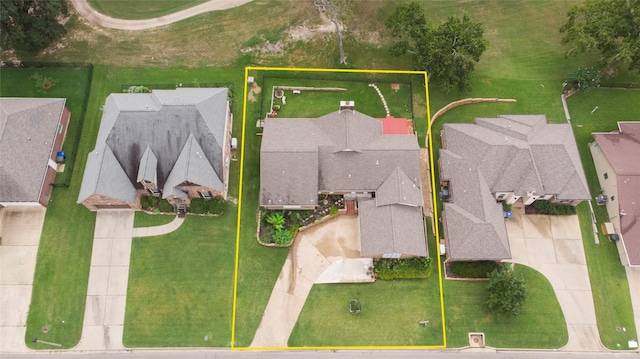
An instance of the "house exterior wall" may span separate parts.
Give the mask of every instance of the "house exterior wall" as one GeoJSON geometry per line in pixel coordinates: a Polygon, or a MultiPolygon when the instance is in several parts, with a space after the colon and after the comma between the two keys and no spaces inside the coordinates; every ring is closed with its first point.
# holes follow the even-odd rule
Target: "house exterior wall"
{"type": "Polygon", "coordinates": [[[617,176],[613,168],[604,154],[599,149],[598,144],[594,142],[589,145],[591,154],[594,162],[600,186],[600,187],[608,197],[608,200],[606,206],[610,221],[613,225],[617,233],[621,233],[619,213],[620,212],[618,202],[617,176]],[[605,173],[607,177],[605,180],[605,173]]]}
{"type": "Polygon", "coordinates": [[[96,211],[99,209],[114,208],[128,208],[135,209],[138,207],[136,203],[132,203],[108,197],[97,194],[94,194],[81,203],[92,211],[96,211]]]}
{"type": "MultiPolygon", "coordinates": [[[[70,119],[71,113],[67,107],[65,106],[58,124],[58,128],[54,138],[52,149],[49,158],[54,162],[56,158],[57,152],[61,150],[66,136],[68,125],[70,119]]],[[[44,207],[47,207],[57,170],[47,165],[47,168],[40,192],[38,203],[44,207]]]]}
{"type": "Polygon", "coordinates": [[[223,147],[223,178],[224,192],[220,195],[226,200],[228,195],[229,175],[230,158],[231,148],[232,129],[233,123],[233,114],[232,114],[229,101],[227,101],[226,111],[225,130],[225,137],[223,147]]]}

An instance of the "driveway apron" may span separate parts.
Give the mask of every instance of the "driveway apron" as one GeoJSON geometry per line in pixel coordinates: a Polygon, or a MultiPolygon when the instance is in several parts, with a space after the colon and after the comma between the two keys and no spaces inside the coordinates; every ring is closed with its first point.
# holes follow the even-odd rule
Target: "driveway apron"
{"type": "Polygon", "coordinates": [[[124,349],[122,341],[131,248],[134,216],[134,210],[102,210],[97,212],[86,302],[83,326],[82,338],[76,349],[81,350],[103,351],[108,350],[120,350],[124,349]]]}
{"type": "Polygon", "coordinates": [[[358,224],[356,216],[339,215],[304,231],[298,235],[277,280],[257,331],[251,344],[253,348],[280,347],[287,347],[289,337],[295,325],[314,283],[358,282],[371,281],[371,277],[366,275],[367,270],[371,265],[371,259],[360,258],[358,238],[358,224]]]}
{"type": "Polygon", "coordinates": [[[46,209],[41,207],[10,207],[2,210],[0,217],[0,336],[0,353],[20,353],[29,352],[25,344],[27,317],[31,298],[33,281],[39,243],[45,216],[46,209]]]}
{"type": "Polygon", "coordinates": [[[600,341],[596,319],[593,299],[578,218],[576,215],[566,216],[526,215],[520,210],[514,212],[514,217],[506,221],[507,228],[513,261],[522,264],[529,266],[539,271],[549,280],[555,292],[565,317],[568,328],[569,339],[567,345],[562,349],[568,351],[600,351],[604,349],[600,341]]]}

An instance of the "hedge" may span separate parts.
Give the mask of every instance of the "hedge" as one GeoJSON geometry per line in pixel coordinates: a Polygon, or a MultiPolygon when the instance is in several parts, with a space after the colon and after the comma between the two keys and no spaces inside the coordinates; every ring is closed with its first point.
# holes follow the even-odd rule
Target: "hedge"
{"type": "Polygon", "coordinates": [[[503,265],[500,263],[492,261],[473,261],[471,262],[452,262],[448,268],[449,272],[450,273],[456,276],[466,278],[488,278],[490,273],[497,269],[499,270],[503,269],[503,265]]]}
{"type": "Polygon", "coordinates": [[[431,259],[426,257],[415,257],[408,259],[393,259],[389,258],[375,259],[373,270],[377,279],[385,280],[425,278],[431,274],[431,259]]]}
{"type": "Polygon", "coordinates": [[[555,215],[571,215],[576,214],[576,210],[575,206],[571,205],[563,204],[552,203],[548,201],[544,200],[536,200],[532,205],[535,209],[544,214],[555,215]]]}

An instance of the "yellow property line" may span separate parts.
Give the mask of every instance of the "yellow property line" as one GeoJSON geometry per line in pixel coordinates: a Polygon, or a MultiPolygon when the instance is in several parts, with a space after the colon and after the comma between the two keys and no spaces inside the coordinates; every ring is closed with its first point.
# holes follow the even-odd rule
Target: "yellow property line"
{"type": "Polygon", "coordinates": [[[439,282],[441,318],[442,324],[443,344],[435,346],[339,346],[297,347],[271,347],[257,348],[245,347],[235,348],[235,337],[237,306],[237,297],[239,266],[240,236],[242,202],[245,144],[247,101],[247,88],[249,71],[276,71],[309,72],[352,73],[405,74],[422,75],[424,79],[427,116],[427,134],[430,157],[432,196],[435,217],[437,216],[436,203],[436,190],[435,183],[430,109],[428,85],[428,79],[426,71],[397,70],[379,70],[345,69],[267,67],[266,67],[256,67],[250,66],[245,68],[244,81],[241,142],[240,171],[236,234],[236,245],[233,299],[232,319],[231,350],[330,350],[353,349],[411,349],[446,348],[446,329],[444,308],[443,283],[440,255],[438,220],[434,221],[439,282]]]}

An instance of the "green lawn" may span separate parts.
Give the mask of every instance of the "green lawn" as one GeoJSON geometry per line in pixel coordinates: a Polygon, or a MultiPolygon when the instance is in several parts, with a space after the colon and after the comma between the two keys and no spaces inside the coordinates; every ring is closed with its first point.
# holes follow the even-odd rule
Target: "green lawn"
{"type": "Polygon", "coordinates": [[[86,97],[85,92],[90,74],[90,68],[2,68],[0,72],[0,92],[3,97],[62,97],[67,99],[66,104],[72,113],[66,139],[63,147],[68,154],[66,172],[57,175],[56,183],[66,183],[71,180],[69,188],[59,187],[53,189],[46,215],[39,247],[30,308],[27,320],[27,329],[25,341],[30,348],[39,349],[51,349],[50,346],[31,342],[35,338],[61,344],[63,348],[70,348],[77,344],[80,338],[92,245],[94,214],[77,205],[76,201],[83,170],[82,166],[73,166],[77,156],[86,156],[86,144],[79,142],[79,148],[74,147],[81,128],[86,129],[80,114],[86,97]],[[30,78],[34,73],[53,78],[57,83],[45,93],[37,93],[34,80],[30,78]],[[47,334],[42,333],[43,326],[49,329],[47,334]]]}
{"type": "Polygon", "coordinates": [[[378,346],[384,347],[395,346],[414,346],[443,345],[443,337],[439,295],[438,276],[437,270],[428,279],[381,281],[373,283],[349,284],[315,284],[312,289],[289,340],[289,346],[293,347],[378,346]],[[348,308],[349,299],[358,299],[363,306],[360,314],[350,314],[348,308]],[[418,322],[429,319],[429,325],[423,328],[418,322]]]}
{"type": "Polygon", "coordinates": [[[89,5],[99,13],[115,18],[135,20],[142,19],[148,19],[162,16],[177,12],[200,4],[208,0],[116,0],[89,0],[89,5]]]}
{"type": "Polygon", "coordinates": [[[219,217],[188,216],[179,229],[167,235],[156,237],[134,238],[132,248],[123,342],[126,347],[224,347],[230,345],[235,241],[235,230],[237,207],[230,205],[226,213],[219,217]],[[204,341],[204,336],[208,336],[208,341],[204,341]]]}
{"type": "Polygon", "coordinates": [[[484,304],[486,281],[477,281],[473,282],[446,280],[444,284],[445,296],[445,309],[447,328],[447,347],[463,347],[469,345],[468,332],[485,332],[486,345],[499,348],[559,348],[565,345],[568,340],[567,326],[561,309],[555,294],[549,282],[542,274],[531,268],[521,265],[516,265],[514,270],[522,274],[526,280],[529,295],[525,302],[525,306],[521,316],[513,318],[498,318],[488,312],[484,304]]]}
{"type": "MultiPolygon", "coordinates": [[[[600,245],[595,245],[594,241],[588,205],[583,203],[578,209],[582,229],[585,252],[589,266],[589,272],[601,341],[608,349],[627,349],[626,344],[629,339],[636,338],[636,327],[633,321],[633,314],[626,273],[620,261],[617,247],[601,234],[599,236],[600,245]],[[617,332],[616,327],[627,327],[627,332],[617,332]]],[[[599,193],[600,187],[594,165],[587,144],[594,141],[591,132],[606,132],[617,130],[617,121],[640,121],[640,107],[629,105],[640,103],[640,90],[598,88],[575,94],[567,100],[582,161],[592,195],[599,193]],[[600,107],[595,112],[591,113],[595,106],[600,107]]],[[[606,208],[593,204],[598,227],[609,219],[606,208]]]]}
{"type": "Polygon", "coordinates": [[[136,211],[134,221],[134,227],[145,227],[158,226],[170,223],[175,219],[175,215],[155,214],[149,214],[142,211],[136,211]]]}

